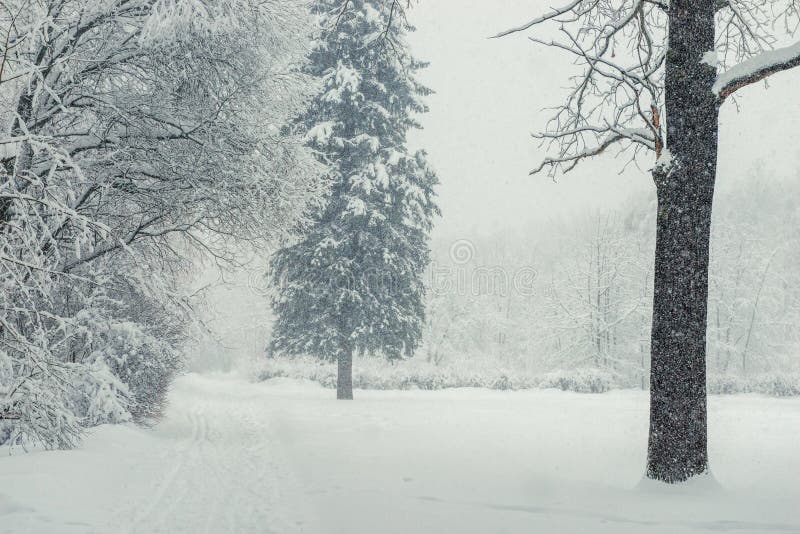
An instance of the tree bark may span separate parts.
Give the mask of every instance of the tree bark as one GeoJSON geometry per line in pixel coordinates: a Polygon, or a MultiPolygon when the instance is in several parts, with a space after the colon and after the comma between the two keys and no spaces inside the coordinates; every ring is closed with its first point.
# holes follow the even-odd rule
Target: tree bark
{"type": "Polygon", "coordinates": [[[353,400],[352,373],[352,365],[353,353],[350,348],[342,349],[337,358],[338,362],[337,383],[337,399],[342,400],[353,400]]]}
{"type": "Polygon", "coordinates": [[[647,474],[649,478],[671,483],[682,481],[707,471],[706,340],[709,250],[713,194],[716,174],[718,129],[718,104],[712,89],[717,70],[703,61],[703,54],[714,49],[714,0],[672,0],[669,14],[669,46],[666,63],[667,146],[671,155],[671,162],[662,162],[654,172],[658,201],[651,359],[650,406],[650,425],[647,474]]]}

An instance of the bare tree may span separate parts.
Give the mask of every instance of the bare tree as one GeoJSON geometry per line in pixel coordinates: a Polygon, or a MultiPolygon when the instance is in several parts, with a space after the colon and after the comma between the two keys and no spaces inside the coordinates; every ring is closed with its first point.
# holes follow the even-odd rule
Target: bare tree
{"type": "Polygon", "coordinates": [[[757,0],[575,0],[525,24],[501,33],[497,37],[550,24],[558,26],[560,39],[532,41],[565,51],[584,69],[541,137],[554,152],[533,171],[568,172],[585,159],[610,150],[631,150],[633,161],[644,152],[655,152],[657,162],[652,170],[658,201],[653,318],[651,337],[650,424],[647,477],[667,482],[677,482],[707,471],[706,336],[710,224],[717,165],[718,117],[720,106],[740,89],[800,64],[800,43],[782,48],[777,46],[794,35],[800,21],[800,7],[796,0],[765,2],[757,0]]]}

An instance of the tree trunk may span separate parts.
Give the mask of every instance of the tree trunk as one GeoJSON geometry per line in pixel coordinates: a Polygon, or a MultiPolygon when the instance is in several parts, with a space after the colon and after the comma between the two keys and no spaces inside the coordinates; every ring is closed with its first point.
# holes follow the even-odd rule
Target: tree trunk
{"type": "Polygon", "coordinates": [[[352,374],[352,363],[353,355],[352,351],[348,348],[341,351],[338,356],[337,393],[337,399],[342,400],[353,400],[352,374]]]}
{"type": "Polygon", "coordinates": [[[706,344],[709,250],[712,205],[717,162],[718,104],[711,90],[717,70],[703,61],[705,52],[714,50],[714,0],[673,0],[670,7],[669,46],[666,63],[667,147],[671,154],[671,162],[658,165],[654,173],[657,190],[658,205],[651,357],[650,420],[647,477],[666,482],[678,482],[707,471],[706,344]]]}

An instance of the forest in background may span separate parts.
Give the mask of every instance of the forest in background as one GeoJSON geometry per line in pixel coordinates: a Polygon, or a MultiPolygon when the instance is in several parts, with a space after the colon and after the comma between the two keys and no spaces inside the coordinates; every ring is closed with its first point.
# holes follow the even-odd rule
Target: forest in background
{"type": "MultiPolygon", "coordinates": [[[[652,301],[652,262],[655,234],[655,198],[634,194],[618,207],[572,218],[465,239],[439,236],[432,242],[432,262],[427,274],[428,294],[426,325],[422,345],[412,360],[392,363],[369,357],[360,358],[354,368],[354,385],[368,389],[469,387],[476,386],[503,389],[549,387],[588,392],[648,387],[652,301]]],[[[800,320],[800,239],[793,230],[800,221],[794,199],[800,192],[793,176],[774,176],[767,163],[760,162],[717,194],[713,224],[708,333],[708,386],[711,393],[757,392],[780,396],[800,395],[800,335],[793,326],[800,320]]],[[[313,358],[277,358],[256,363],[256,374],[263,379],[279,376],[309,378],[335,388],[336,367],[313,358]]],[[[257,328],[249,337],[257,343],[265,333],[257,328]]]]}

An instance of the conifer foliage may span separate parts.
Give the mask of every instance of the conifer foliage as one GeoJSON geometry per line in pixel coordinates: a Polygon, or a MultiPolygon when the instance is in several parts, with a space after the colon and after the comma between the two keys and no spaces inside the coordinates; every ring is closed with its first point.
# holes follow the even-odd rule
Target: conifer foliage
{"type": "Polygon", "coordinates": [[[321,91],[294,126],[304,132],[321,161],[328,165],[329,192],[300,241],[277,252],[272,261],[272,281],[276,288],[273,305],[277,317],[270,346],[272,354],[308,354],[339,362],[337,398],[352,398],[352,355],[366,354],[395,359],[411,356],[419,343],[424,322],[424,296],[423,273],[429,261],[428,237],[433,218],[438,212],[433,193],[438,178],[427,163],[425,151],[411,152],[406,145],[407,131],[420,127],[414,116],[428,110],[422,98],[432,92],[416,80],[415,74],[427,65],[411,57],[405,37],[412,29],[400,4],[376,0],[317,0],[311,9],[319,18],[321,34],[311,53],[309,71],[321,81],[321,91]]]}

